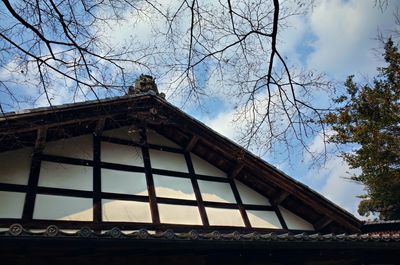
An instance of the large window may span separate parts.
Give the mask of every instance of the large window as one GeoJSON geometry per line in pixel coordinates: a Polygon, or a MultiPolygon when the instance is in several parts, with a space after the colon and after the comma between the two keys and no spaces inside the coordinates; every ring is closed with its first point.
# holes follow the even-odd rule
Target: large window
{"type": "Polygon", "coordinates": [[[235,227],[280,229],[284,227],[280,210],[292,229],[313,229],[310,224],[285,209],[272,206],[268,199],[242,183],[232,179],[223,171],[194,154],[184,152],[184,149],[172,141],[150,130],[146,132],[146,136],[143,140],[137,130],[126,127],[104,132],[102,137],[95,137],[88,135],[47,143],[42,154],[35,154],[32,160],[32,148],[0,153],[1,166],[0,171],[0,220],[15,220],[22,219],[44,225],[52,221],[68,224],[80,222],[102,224],[173,225],[235,227]]]}

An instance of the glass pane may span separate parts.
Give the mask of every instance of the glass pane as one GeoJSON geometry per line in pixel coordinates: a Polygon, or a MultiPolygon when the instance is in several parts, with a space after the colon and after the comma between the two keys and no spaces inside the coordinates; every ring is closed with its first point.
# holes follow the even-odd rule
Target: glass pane
{"type": "Polygon", "coordinates": [[[227,174],[216,167],[199,157],[192,153],[190,155],[191,157],[195,173],[197,174],[204,175],[227,178],[227,174]]]}
{"type": "Polygon", "coordinates": [[[33,150],[32,148],[26,148],[0,153],[0,183],[27,185],[30,171],[31,161],[33,150]]]}
{"type": "Polygon", "coordinates": [[[182,199],[195,200],[195,196],[192,184],[190,179],[183,178],[171,177],[159,175],[153,175],[156,194],[157,197],[174,198],[182,199]]]}
{"type": "Polygon", "coordinates": [[[34,210],[33,219],[58,220],[85,221],[93,221],[93,210],[92,206],[93,200],[89,198],[84,198],[61,196],[38,194],[36,198],[34,210]]]}
{"type": "Polygon", "coordinates": [[[284,208],[279,206],[279,208],[284,219],[289,229],[302,230],[314,230],[314,229],[313,225],[295,214],[284,208]]]}
{"type": "Polygon", "coordinates": [[[93,157],[92,135],[85,135],[83,136],[75,137],[66,139],[56,140],[58,141],[47,142],[43,152],[45,154],[55,155],[75,158],[91,160],[93,157]]]}
{"type": "Polygon", "coordinates": [[[217,182],[210,181],[198,180],[198,184],[204,201],[221,202],[232,203],[236,203],[233,192],[229,183],[225,183],[217,182]]]}
{"type": "Polygon", "coordinates": [[[236,185],[243,204],[263,205],[270,205],[270,203],[268,199],[259,193],[255,191],[241,182],[235,180],[236,185]]]}
{"type": "Polygon", "coordinates": [[[277,217],[274,211],[262,211],[250,210],[246,210],[251,226],[257,228],[267,228],[278,229],[282,228],[278,218],[277,217]]]}
{"type": "Polygon", "coordinates": [[[152,168],[169,170],[173,171],[184,172],[188,172],[186,161],[183,154],[181,154],[150,149],[149,151],[150,155],[151,163],[152,168]]]}
{"type": "Polygon", "coordinates": [[[13,192],[0,191],[0,218],[21,218],[23,210],[25,198],[25,193],[13,192]]]}
{"type": "Polygon", "coordinates": [[[206,211],[210,225],[219,226],[234,226],[243,227],[245,226],[241,215],[239,210],[237,209],[227,209],[217,208],[205,207],[206,211]]]}
{"type": "Polygon", "coordinates": [[[159,213],[160,215],[160,219],[161,223],[180,224],[202,225],[200,214],[197,206],[176,205],[164,204],[158,204],[159,213]]]}
{"type": "Polygon", "coordinates": [[[130,201],[118,200],[107,200],[103,199],[102,202],[102,215],[103,221],[126,222],[143,222],[148,223],[152,222],[151,213],[149,203],[145,202],[130,201]]]}
{"type": "Polygon", "coordinates": [[[136,166],[144,167],[141,148],[125,145],[116,144],[105,142],[101,142],[101,161],[106,162],[120,164],[136,166]]]}
{"type": "Polygon", "coordinates": [[[105,192],[116,193],[138,195],[148,195],[147,184],[146,180],[145,173],[139,172],[131,172],[115,170],[105,169],[101,169],[101,179],[102,191],[105,192]]]}
{"type": "Polygon", "coordinates": [[[56,188],[71,189],[93,191],[93,171],[92,167],[57,163],[42,161],[41,166],[39,180],[38,185],[44,187],[51,187],[56,188]]]}

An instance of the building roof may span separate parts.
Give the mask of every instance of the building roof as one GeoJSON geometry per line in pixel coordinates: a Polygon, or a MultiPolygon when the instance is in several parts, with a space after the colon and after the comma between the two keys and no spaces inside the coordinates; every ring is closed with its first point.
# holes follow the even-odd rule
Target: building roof
{"type": "Polygon", "coordinates": [[[316,230],[325,233],[360,233],[363,229],[363,223],[351,214],[303,184],[290,177],[270,164],[246,150],[180,110],[153,92],[71,104],[26,110],[19,112],[8,113],[0,117],[0,152],[23,147],[40,145],[44,134],[47,141],[110,129],[133,124],[140,124],[154,129],[158,132],[228,173],[230,177],[237,179],[271,199],[272,204],[280,204],[313,224],[316,230]]]}

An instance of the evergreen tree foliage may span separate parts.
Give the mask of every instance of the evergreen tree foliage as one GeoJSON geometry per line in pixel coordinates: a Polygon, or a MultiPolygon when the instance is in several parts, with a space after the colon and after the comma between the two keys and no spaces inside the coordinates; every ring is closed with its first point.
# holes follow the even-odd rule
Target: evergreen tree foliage
{"type": "Polygon", "coordinates": [[[384,59],[387,63],[386,67],[378,68],[379,74],[372,83],[361,86],[353,81],[353,76],[349,76],[345,83],[346,93],[334,100],[339,107],[325,116],[325,122],[330,125],[335,133],[329,140],[331,142],[356,147],[350,152],[341,152],[344,158],[352,168],[360,168],[362,173],[358,175],[353,175],[351,179],[365,185],[366,194],[361,196],[362,200],[358,208],[359,214],[367,216],[371,213],[378,213],[380,219],[387,220],[400,219],[400,53],[390,38],[385,45],[384,59]]]}

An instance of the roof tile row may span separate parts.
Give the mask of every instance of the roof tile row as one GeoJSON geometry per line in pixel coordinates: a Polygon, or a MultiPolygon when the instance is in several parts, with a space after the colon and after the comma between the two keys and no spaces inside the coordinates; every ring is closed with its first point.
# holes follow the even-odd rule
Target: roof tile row
{"type": "Polygon", "coordinates": [[[276,233],[267,233],[263,234],[258,232],[246,233],[235,232],[223,233],[217,231],[202,233],[192,230],[188,232],[181,233],[177,233],[170,229],[160,232],[156,232],[143,229],[132,231],[125,231],[116,227],[102,232],[96,232],[89,228],[85,227],[75,231],[60,228],[54,225],[50,225],[45,229],[39,231],[27,229],[19,224],[13,224],[5,231],[0,232],[0,236],[12,237],[25,236],[55,237],[108,238],[125,238],[149,240],[154,239],[177,240],[208,240],[237,241],[272,241],[276,242],[291,241],[345,241],[366,242],[370,241],[375,242],[400,242],[400,232],[383,234],[372,233],[354,234],[335,234],[305,233],[284,233],[280,234],[276,233]]]}

